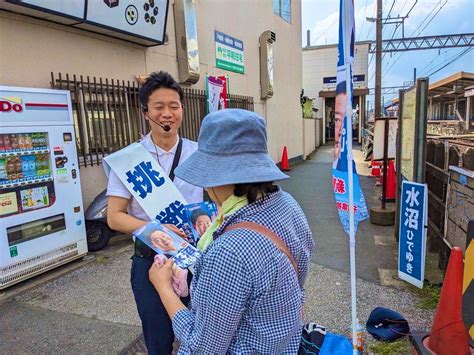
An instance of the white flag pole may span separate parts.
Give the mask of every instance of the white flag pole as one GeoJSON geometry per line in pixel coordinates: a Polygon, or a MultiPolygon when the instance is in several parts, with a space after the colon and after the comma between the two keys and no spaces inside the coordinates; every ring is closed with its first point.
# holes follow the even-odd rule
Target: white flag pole
{"type": "Polygon", "coordinates": [[[356,278],[355,255],[355,227],[354,223],[353,168],[352,134],[352,63],[350,50],[351,48],[352,29],[354,12],[352,0],[345,0],[342,14],[342,18],[344,29],[343,34],[344,52],[346,71],[346,110],[347,130],[346,134],[347,140],[346,144],[347,148],[349,197],[349,208],[350,262],[351,288],[351,302],[352,324],[352,332],[353,354],[359,354],[356,348],[357,340],[357,315],[356,292],[356,278]]]}

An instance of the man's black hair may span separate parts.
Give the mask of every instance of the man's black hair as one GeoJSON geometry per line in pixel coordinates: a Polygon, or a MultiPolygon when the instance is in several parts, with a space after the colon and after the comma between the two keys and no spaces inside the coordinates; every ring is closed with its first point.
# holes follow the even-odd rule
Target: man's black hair
{"type": "Polygon", "coordinates": [[[143,85],[140,89],[139,96],[140,103],[145,111],[147,110],[148,101],[151,94],[156,90],[162,88],[170,89],[176,91],[179,95],[181,104],[184,100],[184,93],[181,87],[169,73],[162,71],[159,72],[155,72],[150,74],[143,85]]]}
{"type": "Polygon", "coordinates": [[[201,209],[197,209],[193,211],[190,218],[191,219],[191,223],[194,225],[199,217],[204,215],[209,217],[210,218],[211,218],[208,213],[201,209]]]}

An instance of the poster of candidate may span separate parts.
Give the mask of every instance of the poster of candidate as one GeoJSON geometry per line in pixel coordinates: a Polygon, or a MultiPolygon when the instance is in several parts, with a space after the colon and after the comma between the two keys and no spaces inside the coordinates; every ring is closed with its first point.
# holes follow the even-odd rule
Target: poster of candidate
{"type": "Polygon", "coordinates": [[[359,222],[368,218],[368,212],[364,195],[360,187],[359,180],[352,154],[352,130],[353,112],[352,108],[353,90],[353,79],[352,67],[354,60],[354,43],[355,35],[353,9],[353,2],[341,0],[340,13],[338,56],[336,84],[335,115],[335,143],[332,176],[333,189],[339,216],[345,232],[349,234],[349,214],[350,210],[349,205],[349,167],[352,167],[352,180],[354,223],[354,233],[356,232],[358,223],[359,222]]]}

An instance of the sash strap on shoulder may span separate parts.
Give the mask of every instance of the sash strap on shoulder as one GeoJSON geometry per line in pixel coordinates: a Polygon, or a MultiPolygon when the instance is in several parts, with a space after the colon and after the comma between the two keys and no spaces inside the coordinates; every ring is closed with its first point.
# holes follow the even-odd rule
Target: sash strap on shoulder
{"type": "Polygon", "coordinates": [[[284,254],[287,256],[296,273],[298,278],[298,271],[297,264],[295,260],[284,241],[275,233],[266,227],[260,224],[253,222],[240,222],[235,224],[227,226],[224,230],[224,232],[240,229],[245,229],[254,231],[264,236],[268,239],[273,242],[276,247],[284,254]]]}

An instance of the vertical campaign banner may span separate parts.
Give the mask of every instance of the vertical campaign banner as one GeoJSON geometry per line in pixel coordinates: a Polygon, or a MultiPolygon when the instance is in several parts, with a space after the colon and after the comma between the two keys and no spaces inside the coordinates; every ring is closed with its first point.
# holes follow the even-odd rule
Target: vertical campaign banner
{"type": "Polygon", "coordinates": [[[352,181],[353,201],[354,223],[354,234],[357,230],[358,221],[359,222],[368,218],[368,212],[365,198],[359,184],[359,180],[352,154],[352,129],[353,111],[352,107],[353,91],[353,79],[352,68],[354,60],[354,41],[355,37],[354,18],[354,6],[352,0],[340,0],[340,11],[339,34],[335,108],[335,143],[332,175],[333,189],[339,216],[345,232],[349,234],[350,227],[349,188],[349,171],[352,166],[352,181]]]}
{"type": "Polygon", "coordinates": [[[213,76],[206,76],[207,101],[207,109],[208,113],[214,112],[220,110],[220,99],[224,84],[221,79],[213,76]]]}
{"type": "Polygon", "coordinates": [[[427,185],[403,180],[402,187],[400,209],[399,238],[398,272],[399,278],[408,282],[420,288],[423,288],[424,273],[425,267],[426,245],[427,219],[427,203],[428,199],[427,192],[427,185]]]}
{"type": "Polygon", "coordinates": [[[227,76],[214,76],[206,75],[206,85],[207,107],[207,112],[209,113],[228,108],[227,87],[226,88],[227,80],[227,76]]]}
{"type": "Polygon", "coordinates": [[[124,184],[146,213],[150,219],[156,219],[164,224],[173,224],[179,227],[187,221],[186,211],[184,207],[187,202],[176,187],[171,180],[151,154],[139,143],[134,143],[104,158],[104,168],[108,177],[110,169],[119,177],[120,181],[124,184]]]}
{"type": "Polygon", "coordinates": [[[224,109],[229,107],[228,88],[228,83],[229,85],[228,77],[225,75],[224,75],[216,77],[219,79],[223,82],[223,86],[220,97],[220,109],[224,109]]]}

